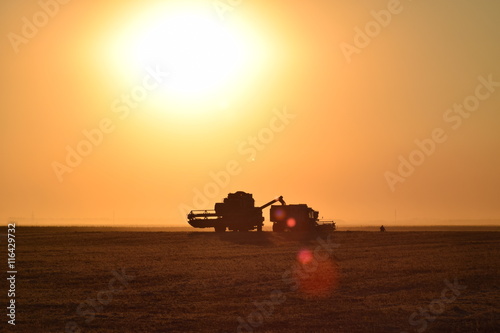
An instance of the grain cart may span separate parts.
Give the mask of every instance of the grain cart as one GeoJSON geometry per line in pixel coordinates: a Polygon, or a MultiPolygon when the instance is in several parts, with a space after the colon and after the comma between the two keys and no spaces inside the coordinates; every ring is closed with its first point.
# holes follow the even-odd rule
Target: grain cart
{"type": "Polygon", "coordinates": [[[279,201],[283,206],[285,203],[282,196],[272,200],[264,205],[259,207],[255,207],[255,203],[252,194],[241,191],[228,194],[227,198],[224,199],[222,203],[216,203],[213,210],[193,210],[188,215],[188,223],[195,228],[214,228],[216,232],[225,232],[226,229],[234,231],[246,231],[253,230],[262,231],[264,218],[262,212],[263,209],[279,201]]]}
{"type": "Polygon", "coordinates": [[[319,212],[312,209],[305,204],[290,204],[292,205],[271,206],[270,215],[270,219],[273,223],[273,232],[280,232],[288,231],[297,232],[310,232],[314,231],[323,232],[330,232],[336,230],[336,225],[334,221],[320,221],[318,218],[319,212]]]}

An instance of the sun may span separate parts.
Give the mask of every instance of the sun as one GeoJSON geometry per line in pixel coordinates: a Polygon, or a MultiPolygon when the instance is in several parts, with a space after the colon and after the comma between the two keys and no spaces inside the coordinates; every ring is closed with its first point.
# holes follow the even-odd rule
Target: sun
{"type": "Polygon", "coordinates": [[[252,38],[241,29],[237,28],[222,20],[214,12],[207,12],[206,8],[160,8],[138,16],[141,18],[124,33],[116,50],[118,62],[123,70],[129,68],[134,71],[142,68],[159,66],[169,72],[169,77],[165,86],[169,93],[188,98],[199,98],[220,93],[238,83],[245,75],[250,73],[257,63],[259,48],[252,38]]]}

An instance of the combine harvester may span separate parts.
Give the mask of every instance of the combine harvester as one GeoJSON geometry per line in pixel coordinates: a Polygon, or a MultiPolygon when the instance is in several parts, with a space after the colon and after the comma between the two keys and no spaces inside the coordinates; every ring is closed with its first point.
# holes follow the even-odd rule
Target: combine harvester
{"type": "Polygon", "coordinates": [[[241,191],[229,194],[222,203],[215,203],[215,210],[193,210],[188,215],[188,223],[195,228],[214,228],[216,232],[224,232],[228,230],[243,232],[253,230],[262,231],[264,219],[262,210],[267,207],[271,206],[270,218],[273,223],[273,232],[279,232],[292,231],[309,232],[313,231],[328,232],[336,230],[336,226],[334,221],[318,221],[319,212],[312,209],[305,204],[301,204],[287,205],[281,196],[259,207],[255,207],[255,203],[252,194],[241,191]],[[279,202],[282,204],[272,206],[275,202],[279,202]]]}

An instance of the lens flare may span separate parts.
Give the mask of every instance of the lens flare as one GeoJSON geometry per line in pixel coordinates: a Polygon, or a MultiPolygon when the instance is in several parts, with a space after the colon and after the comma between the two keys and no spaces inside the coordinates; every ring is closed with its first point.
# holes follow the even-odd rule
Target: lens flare
{"type": "Polygon", "coordinates": [[[273,211],[274,219],[279,220],[283,220],[285,217],[285,211],[282,209],[280,208],[278,208],[273,211]]]}
{"type": "Polygon", "coordinates": [[[287,221],[287,226],[290,228],[292,228],[296,226],[296,220],[293,218],[289,218],[287,221]]]}
{"type": "Polygon", "coordinates": [[[311,250],[307,249],[301,249],[297,255],[297,261],[302,265],[306,265],[310,263],[314,258],[314,256],[311,250]]]}
{"type": "Polygon", "coordinates": [[[316,256],[314,252],[308,249],[301,249],[297,255],[297,259],[298,265],[296,267],[295,275],[299,284],[299,289],[304,295],[321,298],[329,296],[338,287],[339,281],[339,276],[338,265],[334,262],[332,258],[324,258],[324,254],[316,256]]]}

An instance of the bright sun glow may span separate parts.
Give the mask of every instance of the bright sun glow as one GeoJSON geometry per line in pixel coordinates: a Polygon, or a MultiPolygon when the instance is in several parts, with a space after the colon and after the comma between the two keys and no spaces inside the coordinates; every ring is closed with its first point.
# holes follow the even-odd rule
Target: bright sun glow
{"type": "Polygon", "coordinates": [[[231,27],[212,13],[191,8],[181,9],[177,8],[159,10],[142,17],[140,21],[126,33],[126,38],[122,38],[118,48],[119,64],[125,68],[130,66],[134,69],[158,66],[168,71],[170,75],[165,88],[171,93],[189,98],[198,98],[213,94],[221,93],[227,88],[235,84],[257,64],[258,48],[249,36],[242,31],[231,27]]]}

